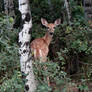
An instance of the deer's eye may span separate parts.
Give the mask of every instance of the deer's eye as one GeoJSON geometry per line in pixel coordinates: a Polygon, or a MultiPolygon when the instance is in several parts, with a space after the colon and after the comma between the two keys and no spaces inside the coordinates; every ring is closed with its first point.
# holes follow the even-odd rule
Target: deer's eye
{"type": "Polygon", "coordinates": [[[55,29],[55,27],[52,28],[55,29]]]}
{"type": "Polygon", "coordinates": [[[50,30],[49,26],[48,28],[47,26],[47,30],[50,30]]]}

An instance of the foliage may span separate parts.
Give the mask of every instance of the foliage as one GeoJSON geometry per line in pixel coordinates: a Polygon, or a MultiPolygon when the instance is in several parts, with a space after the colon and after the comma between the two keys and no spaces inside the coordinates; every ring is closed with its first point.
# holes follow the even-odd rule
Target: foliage
{"type": "Polygon", "coordinates": [[[19,62],[18,49],[17,42],[18,30],[14,29],[12,29],[12,27],[13,19],[11,17],[3,15],[0,15],[0,84],[1,84],[0,88],[0,92],[16,92],[14,91],[20,92],[20,90],[23,90],[21,85],[22,83],[20,71],[19,72],[20,67],[19,62]]]}
{"type": "MultiPolygon", "coordinates": [[[[56,19],[61,17],[62,21],[61,25],[56,28],[54,36],[49,48],[50,48],[49,54],[48,57],[48,62],[44,63],[35,62],[33,63],[34,67],[34,71],[38,84],[37,92],[48,92],[53,90],[53,92],[61,92],[66,92],[71,88],[75,87],[76,89],[74,90],[88,90],[88,87],[87,82],[91,82],[92,70],[92,35],[92,30],[89,26],[88,22],[85,19],[83,7],[80,0],[80,4],[77,4],[77,0],[75,3],[74,0],[70,0],[70,6],[72,17],[72,25],[70,26],[68,25],[67,20],[67,14],[65,9],[64,2],[63,0],[51,0],[51,5],[49,5],[48,0],[31,0],[30,3],[32,14],[33,23],[32,34],[32,40],[39,37],[42,37],[45,33],[46,28],[42,26],[40,21],[41,17],[47,18],[48,22],[52,22],[56,19]],[[49,87],[46,78],[48,75],[51,83],[51,87],[49,87]],[[48,66],[46,70],[44,70],[44,66],[48,66]]],[[[15,2],[16,13],[18,17],[16,17],[17,23],[15,23],[14,29],[13,26],[13,22],[14,22],[13,18],[3,14],[0,14],[0,92],[23,92],[23,86],[24,88],[21,78],[20,68],[18,50],[17,39],[18,41],[18,33],[19,29],[17,28],[20,24],[18,19],[20,16],[20,14],[17,9],[17,2],[15,2]]]]}

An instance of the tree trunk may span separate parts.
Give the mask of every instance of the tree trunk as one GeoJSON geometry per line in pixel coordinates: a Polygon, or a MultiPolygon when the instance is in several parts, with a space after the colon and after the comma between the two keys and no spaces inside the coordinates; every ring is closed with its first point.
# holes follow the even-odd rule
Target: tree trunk
{"type": "Polygon", "coordinates": [[[52,10],[53,12],[53,7],[51,1],[52,0],[48,0],[48,4],[51,12],[52,10]]]}
{"type": "Polygon", "coordinates": [[[35,92],[36,88],[36,84],[35,77],[33,72],[32,61],[30,47],[30,36],[31,36],[30,32],[32,28],[32,20],[29,4],[29,0],[19,0],[19,9],[21,13],[22,17],[22,28],[20,33],[19,34],[19,43],[20,47],[19,50],[20,58],[21,70],[23,78],[24,78],[28,81],[25,83],[25,91],[28,92],[35,92]]]}
{"type": "Polygon", "coordinates": [[[85,13],[85,17],[87,20],[91,20],[92,22],[92,0],[84,0],[83,4],[84,6],[85,13]]]}
{"type": "Polygon", "coordinates": [[[54,16],[53,7],[51,0],[48,0],[49,10],[51,11],[49,11],[51,16],[53,17],[51,18],[54,18],[53,14],[54,16]]]}
{"type": "Polygon", "coordinates": [[[71,25],[71,15],[69,7],[69,2],[66,0],[64,0],[66,9],[67,12],[69,25],[71,25]]]}
{"type": "Polygon", "coordinates": [[[4,1],[2,0],[0,0],[0,13],[4,11],[4,1]]]}
{"type": "Polygon", "coordinates": [[[15,16],[14,9],[14,5],[13,0],[4,0],[4,10],[5,14],[10,15],[8,16],[14,17],[15,16]]]}

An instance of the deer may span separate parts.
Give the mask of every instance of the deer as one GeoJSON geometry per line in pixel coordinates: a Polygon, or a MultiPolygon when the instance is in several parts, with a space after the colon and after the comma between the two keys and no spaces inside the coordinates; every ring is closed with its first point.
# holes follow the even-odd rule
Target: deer
{"type": "MultiPolygon", "coordinates": [[[[41,19],[42,26],[43,24],[47,29],[47,31],[43,37],[39,38],[36,39],[31,42],[31,50],[33,54],[34,60],[39,60],[41,62],[46,62],[47,61],[47,57],[49,50],[49,46],[52,40],[53,34],[54,36],[55,26],[56,28],[59,24],[60,26],[61,20],[61,19],[54,20],[56,21],[53,23],[48,23],[46,19],[42,18],[41,19]]],[[[49,77],[47,77],[48,85],[50,85],[49,81],[49,77]]],[[[44,67],[46,71],[47,68],[48,67],[44,67]]]]}

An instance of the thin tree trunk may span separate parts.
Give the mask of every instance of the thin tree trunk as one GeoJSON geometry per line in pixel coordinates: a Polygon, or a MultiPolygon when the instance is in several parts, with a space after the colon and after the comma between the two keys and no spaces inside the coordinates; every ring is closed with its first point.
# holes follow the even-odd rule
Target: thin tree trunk
{"type": "Polygon", "coordinates": [[[53,7],[51,0],[48,0],[48,2],[50,13],[53,19],[55,17],[53,16],[54,14],[53,10],[54,12],[53,7]]]}
{"type": "Polygon", "coordinates": [[[8,16],[14,17],[15,16],[14,9],[14,5],[13,0],[4,0],[4,10],[5,14],[10,15],[8,16]]]}
{"type": "Polygon", "coordinates": [[[84,0],[83,3],[84,8],[85,18],[87,20],[91,20],[92,22],[92,0],[84,0]]]}
{"type": "Polygon", "coordinates": [[[69,7],[69,2],[67,0],[63,0],[65,1],[65,5],[68,17],[69,26],[70,24],[71,26],[71,13],[69,7]]]}
{"type": "Polygon", "coordinates": [[[0,0],[0,14],[3,10],[4,12],[4,1],[2,0],[0,0]]]}
{"type": "Polygon", "coordinates": [[[84,14],[86,21],[87,19],[87,14],[85,10],[85,6],[86,8],[85,4],[85,0],[83,2],[84,9],[84,13],[85,15],[84,14]]]}
{"type": "Polygon", "coordinates": [[[8,14],[8,9],[9,5],[8,4],[8,0],[4,0],[4,10],[5,14],[8,14]]]}
{"type": "Polygon", "coordinates": [[[48,4],[51,11],[53,11],[53,9],[52,5],[51,0],[48,0],[48,4]]]}
{"type": "Polygon", "coordinates": [[[36,88],[36,84],[35,77],[33,72],[32,61],[30,49],[30,39],[31,35],[30,32],[32,28],[32,20],[29,4],[29,0],[19,0],[19,9],[21,13],[22,17],[22,28],[20,33],[19,34],[19,42],[20,48],[19,49],[20,57],[21,71],[23,74],[22,73],[23,79],[24,77],[27,81],[25,84],[25,91],[28,92],[35,92],[36,88]],[[26,77],[25,75],[26,73],[26,77]]]}

